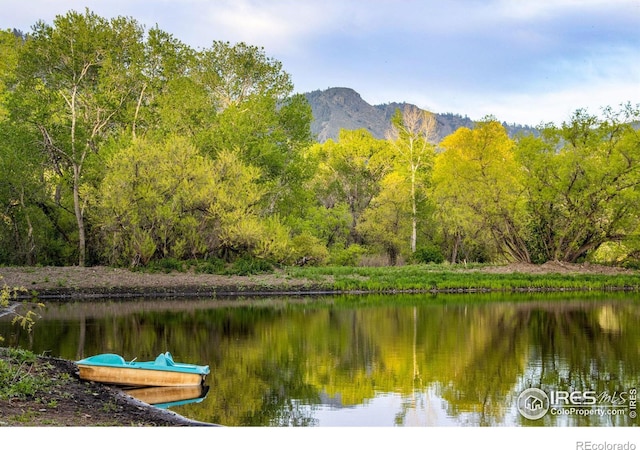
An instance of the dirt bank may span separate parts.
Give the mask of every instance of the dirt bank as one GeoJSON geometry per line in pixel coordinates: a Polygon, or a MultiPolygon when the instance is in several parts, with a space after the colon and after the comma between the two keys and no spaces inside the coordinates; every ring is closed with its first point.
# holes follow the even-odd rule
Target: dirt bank
{"type": "Polygon", "coordinates": [[[270,293],[314,290],[318,287],[306,280],[289,278],[284,272],[279,271],[269,274],[246,276],[231,276],[177,272],[167,273],[146,273],[110,267],[97,266],[95,267],[0,267],[0,288],[4,283],[11,287],[22,287],[30,291],[37,291],[39,299],[48,299],[82,297],[115,297],[140,296],[157,297],[167,295],[190,296],[207,296],[219,294],[258,292],[270,293]]]}
{"type": "MultiPolygon", "coordinates": [[[[39,427],[88,426],[164,426],[198,426],[209,425],[192,421],[172,412],[153,407],[137,400],[116,388],[79,379],[75,363],[65,360],[47,357],[38,357],[34,363],[23,363],[20,367],[20,371],[27,371],[33,375],[41,375],[54,382],[46,394],[38,393],[25,399],[15,398],[8,400],[0,399],[0,426],[35,426],[39,427]]],[[[0,347],[0,361],[7,361],[8,356],[4,349],[0,347]]]]}
{"type": "MultiPolygon", "coordinates": [[[[176,295],[181,296],[208,296],[217,294],[248,293],[306,292],[322,290],[323,287],[312,281],[290,277],[283,271],[277,271],[273,273],[249,276],[231,276],[177,272],[167,273],[146,273],[101,266],[94,267],[0,267],[0,287],[5,283],[11,287],[23,287],[30,291],[38,291],[40,299],[49,299],[97,296],[101,297],[150,296],[176,295]]],[[[526,264],[521,263],[470,269],[489,273],[503,274],[515,272],[537,274],[560,273],[565,274],[609,274],[634,273],[626,269],[590,264],[574,264],[555,262],[551,262],[540,265],[526,264]]]]}

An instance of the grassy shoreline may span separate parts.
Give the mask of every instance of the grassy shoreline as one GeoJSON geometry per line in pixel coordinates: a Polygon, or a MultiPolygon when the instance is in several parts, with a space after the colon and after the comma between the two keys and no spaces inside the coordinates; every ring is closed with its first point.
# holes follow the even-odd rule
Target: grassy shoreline
{"type": "Polygon", "coordinates": [[[495,273],[456,268],[448,269],[435,266],[412,266],[377,268],[326,268],[290,269],[289,273],[294,277],[302,277],[322,283],[329,277],[333,280],[330,287],[337,291],[398,292],[517,292],[567,290],[627,290],[631,291],[640,290],[640,273],[618,274],[568,273],[525,273],[519,272],[495,273]]]}
{"type": "Polygon", "coordinates": [[[104,267],[42,267],[0,268],[0,285],[25,288],[19,295],[21,299],[36,298],[43,301],[63,301],[68,299],[117,297],[130,298],[171,296],[176,297],[210,297],[230,295],[268,295],[292,293],[420,293],[509,292],[599,291],[640,291],[640,272],[601,266],[556,264],[543,266],[527,265],[491,266],[487,265],[461,266],[432,264],[389,267],[289,267],[270,272],[251,275],[221,275],[171,271],[163,273],[149,273],[104,267]]]}

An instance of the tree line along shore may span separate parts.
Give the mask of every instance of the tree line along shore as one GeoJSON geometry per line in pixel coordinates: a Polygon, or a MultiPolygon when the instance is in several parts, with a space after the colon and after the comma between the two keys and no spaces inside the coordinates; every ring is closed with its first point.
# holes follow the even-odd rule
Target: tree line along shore
{"type": "Polygon", "coordinates": [[[491,115],[441,138],[434,113],[410,106],[399,108],[389,119],[389,133],[381,140],[366,130],[341,130],[338,137],[319,143],[311,133],[312,110],[304,95],[296,93],[286,68],[259,46],[215,41],[207,48],[193,49],[157,26],[149,29],[128,16],[106,19],[88,10],[57,15],[52,24],[37,22],[30,32],[0,31],[0,238],[0,265],[107,266],[137,268],[170,267],[193,263],[201,272],[218,274],[263,271],[297,265],[322,267],[451,263],[599,263],[638,268],[640,255],[640,108],[636,105],[604,106],[598,115],[579,109],[562,124],[542,124],[533,131],[510,137],[501,123],[491,115]]]}

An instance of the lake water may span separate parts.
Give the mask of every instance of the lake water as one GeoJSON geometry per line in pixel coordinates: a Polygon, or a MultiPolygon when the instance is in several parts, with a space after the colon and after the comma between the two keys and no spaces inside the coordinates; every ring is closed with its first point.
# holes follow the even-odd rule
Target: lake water
{"type": "Polygon", "coordinates": [[[573,294],[521,295],[369,295],[353,296],[135,300],[47,304],[31,335],[10,324],[6,316],[0,319],[0,335],[5,337],[4,345],[21,346],[34,352],[74,360],[100,353],[119,353],[127,359],[149,360],[168,350],[176,361],[210,365],[211,374],[202,393],[184,393],[185,401],[166,406],[187,418],[229,426],[377,426],[625,426],[636,425],[635,392],[640,383],[640,299],[637,294],[573,294]]]}

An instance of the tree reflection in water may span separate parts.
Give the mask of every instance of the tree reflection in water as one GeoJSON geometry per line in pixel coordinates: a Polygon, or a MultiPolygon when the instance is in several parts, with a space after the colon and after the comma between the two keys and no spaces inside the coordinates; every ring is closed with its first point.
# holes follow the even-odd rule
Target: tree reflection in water
{"type": "Polygon", "coordinates": [[[210,391],[203,403],[181,406],[176,411],[193,419],[233,426],[323,426],[331,416],[362,414],[371,425],[383,398],[396,409],[391,418],[379,416],[385,426],[458,424],[475,426],[512,425],[631,425],[628,416],[547,416],[535,422],[520,417],[513,407],[518,394],[526,387],[618,393],[638,385],[640,303],[622,294],[540,295],[453,295],[439,296],[353,296],[222,301],[202,299],[48,305],[31,336],[5,322],[0,322],[0,334],[6,337],[8,343],[70,359],[106,352],[120,353],[127,359],[145,359],[164,351],[171,351],[177,359],[211,365],[210,391]]]}

